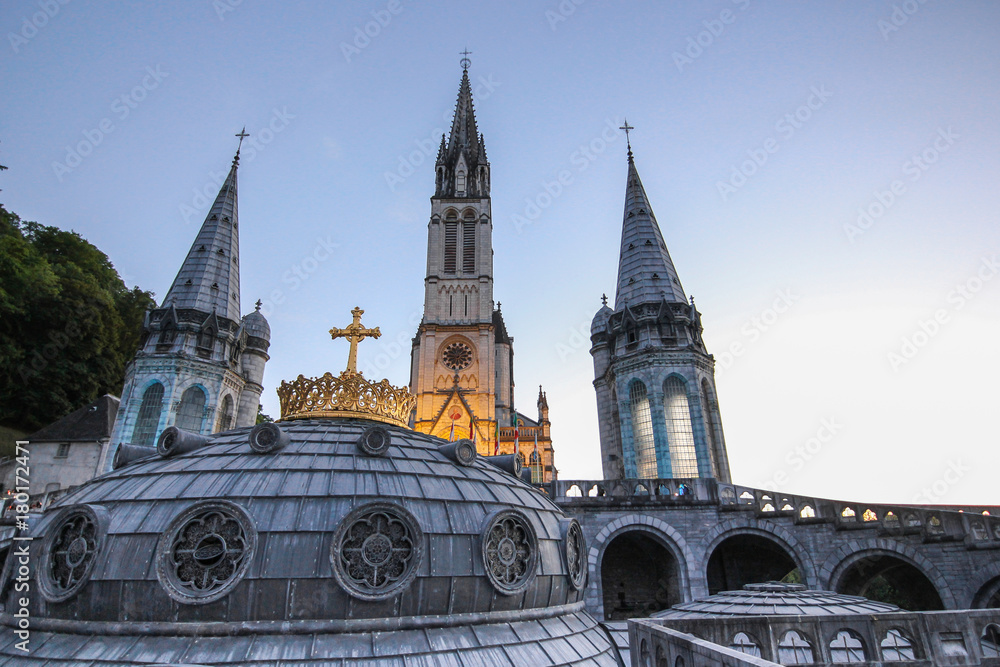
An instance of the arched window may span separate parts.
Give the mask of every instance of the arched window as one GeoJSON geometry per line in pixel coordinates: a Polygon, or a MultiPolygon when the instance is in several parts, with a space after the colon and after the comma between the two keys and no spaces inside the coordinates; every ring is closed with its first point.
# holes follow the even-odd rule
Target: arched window
{"type": "Polygon", "coordinates": [[[144,391],[132,437],[132,445],[153,446],[161,414],[164,389],[163,385],[157,382],[151,385],[144,391]]]}
{"type": "Polygon", "coordinates": [[[733,638],[730,644],[729,648],[755,657],[761,657],[761,652],[760,647],[746,632],[738,632],[733,638]]]}
{"type": "Polygon", "coordinates": [[[1000,657],[1000,627],[994,624],[990,624],[984,630],[981,640],[981,646],[983,657],[1000,657]]]}
{"type": "Polygon", "coordinates": [[[203,416],[206,400],[205,392],[199,387],[193,386],[186,389],[182,395],[177,415],[176,425],[179,429],[197,433],[201,432],[203,416]]]}
{"type": "Polygon", "coordinates": [[[658,478],[658,471],[649,402],[645,385],[639,381],[634,381],[630,387],[630,402],[632,421],[633,439],[636,462],[637,474],[638,478],[653,479],[658,478]]]}
{"type": "Polygon", "coordinates": [[[668,444],[671,461],[672,477],[677,478],[698,477],[698,468],[686,382],[674,374],[666,380],[664,387],[664,407],[668,444]]]}
{"type": "Polygon", "coordinates": [[[227,394],[224,398],[219,412],[219,416],[215,431],[218,432],[227,430],[232,427],[233,415],[233,401],[230,395],[227,394]]]}
{"type": "Polygon", "coordinates": [[[466,183],[467,177],[466,173],[464,169],[460,168],[456,173],[456,196],[464,196],[466,192],[466,183]]]}
{"type": "Polygon", "coordinates": [[[915,653],[911,642],[899,629],[890,629],[881,643],[882,655],[884,661],[904,661],[915,660],[915,653]]]}
{"type": "Polygon", "coordinates": [[[796,631],[790,630],[783,635],[778,645],[778,660],[782,665],[805,664],[811,664],[815,661],[812,646],[805,637],[796,631]]]}
{"type": "Polygon", "coordinates": [[[860,638],[856,633],[848,630],[839,630],[830,644],[831,656],[832,663],[848,663],[865,662],[866,658],[864,648],[860,638]]]}
{"type": "Polygon", "coordinates": [[[474,274],[476,269],[476,231],[477,223],[473,220],[463,221],[462,232],[463,237],[462,266],[463,273],[468,274],[474,274]]]}
{"type": "Polygon", "coordinates": [[[544,482],[542,461],[540,454],[536,448],[530,456],[530,464],[532,480],[532,484],[541,484],[544,482]]]}
{"type": "Polygon", "coordinates": [[[449,211],[444,226],[444,272],[450,274],[456,273],[457,261],[458,227],[457,214],[453,211],[449,211]]]}

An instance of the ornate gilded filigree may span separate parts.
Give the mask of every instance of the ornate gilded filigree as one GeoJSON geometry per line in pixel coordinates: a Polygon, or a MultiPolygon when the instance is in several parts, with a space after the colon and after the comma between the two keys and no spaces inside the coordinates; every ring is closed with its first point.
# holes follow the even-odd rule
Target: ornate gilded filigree
{"type": "Polygon", "coordinates": [[[348,593],[361,599],[372,600],[389,597],[406,587],[415,575],[422,551],[422,534],[414,518],[402,508],[389,503],[373,503],[355,510],[344,519],[334,536],[331,559],[336,577],[348,593]]]}
{"type": "Polygon", "coordinates": [[[188,603],[208,603],[226,595],[242,577],[249,565],[256,542],[256,534],[251,521],[242,509],[234,504],[219,501],[193,507],[177,518],[160,541],[157,568],[158,577],[173,599],[188,603]]]}
{"type": "Polygon", "coordinates": [[[363,329],[360,324],[361,308],[352,309],[355,323],[344,329],[331,329],[331,337],[347,337],[351,345],[347,369],[336,377],[329,372],[318,378],[307,378],[300,374],[294,382],[283,381],[277,391],[281,410],[281,420],[320,418],[364,418],[405,427],[408,423],[410,414],[416,403],[416,398],[405,388],[394,387],[385,379],[375,383],[364,378],[362,373],[356,370],[356,344],[367,337],[376,337],[380,335],[378,329],[363,329]]]}
{"type": "Polygon", "coordinates": [[[416,399],[407,389],[394,387],[385,378],[376,384],[366,380],[360,372],[345,371],[336,378],[329,372],[318,378],[307,378],[301,375],[293,382],[282,382],[277,391],[281,409],[281,420],[340,417],[369,419],[406,427],[410,413],[415,406],[416,399]]]}
{"type": "Polygon", "coordinates": [[[511,595],[523,591],[534,577],[537,558],[537,539],[529,521],[524,515],[515,510],[507,510],[497,514],[489,521],[482,537],[482,551],[487,575],[494,587],[503,594],[511,595]]]}

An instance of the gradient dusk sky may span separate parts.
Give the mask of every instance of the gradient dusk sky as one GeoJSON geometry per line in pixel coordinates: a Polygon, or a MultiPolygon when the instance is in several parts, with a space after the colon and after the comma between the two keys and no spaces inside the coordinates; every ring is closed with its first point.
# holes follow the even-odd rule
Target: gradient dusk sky
{"type": "Polygon", "coordinates": [[[275,388],[282,379],[344,369],[348,344],[329,340],[328,328],[347,325],[355,304],[384,335],[359,347],[359,368],[400,385],[408,382],[410,342],[421,314],[434,154],[454,107],[461,72],[459,51],[469,48],[477,116],[492,167],[496,291],[515,346],[516,407],[533,416],[539,383],[547,391],[559,477],[582,480],[601,476],[589,327],[603,292],[614,296],[626,171],[625,136],[617,129],[628,117],[636,163],[684,287],[702,312],[707,348],[716,355],[719,399],[734,481],[800,494],[865,501],[999,504],[1000,356],[1000,2],[897,0],[863,2],[731,0],[615,3],[581,0],[487,3],[384,0],[326,3],[201,0],[163,3],[9,0],[0,7],[4,92],[0,108],[0,202],[26,219],[77,231],[107,254],[128,283],[165,295],[229,166],[244,124],[256,145],[244,143],[239,179],[243,312],[261,298],[273,332],[263,400],[266,413],[278,416],[275,388]],[[564,170],[569,182],[551,185],[564,170]]]}

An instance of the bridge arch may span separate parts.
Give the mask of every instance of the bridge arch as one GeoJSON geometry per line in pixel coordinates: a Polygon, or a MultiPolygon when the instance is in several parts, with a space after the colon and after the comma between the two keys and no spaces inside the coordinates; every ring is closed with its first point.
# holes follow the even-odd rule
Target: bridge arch
{"type": "Polygon", "coordinates": [[[967,603],[962,607],[971,609],[1000,608],[1000,562],[994,562],[982,568],[977,577],[973,578],[968,590],[967,603]]]}
{"type": "Polygon", "coordinates": [[[631,560],[633,567],[656,557],[658,548],[661,555],[667,555],[675,568],[676,584],[676,603],[690,600],[691,580],[690,566],[695,560],[692,552],[683,536],[674,527],[659,519],[642,514],[629,514],[615,519],[599,531],[592,542],[588,554],[589,579],[587,596],[591,609],[599,610],[602,620],[610,620],[605,608],[610,597],[618,594],[618,586],[630,573],[628,569],[606,567],[631,552],[639,557],[631,560]],[[613,580],[605,581],[605,573],[613,580]]]}
{"type": "Polygon", "coordinates": [[[860,595],[876,576],[889,577],[905,587],[914,598],[922,601],[922,605],[932,609],[934,601],[932,594],[936,595],[942,609],[956,609],[957,605],[954,595],[946,580],[934,563],[911,546],[890,539],[874,538],[863,540],[853,540],[835,550],[827,559],[820,571],[821,579],[829,590],[850,594],[860,595]],[[870,576],[865,575],[864,569],[876,573],[870,576]]]}
{"type": "Polygon", "coordinates": [[[712,555],[722,556],[715,551],[725,542],[738,547],[751,548],[755,546],[775,547],[786,555],[793,566],[798,569],[801,576],[801,582],[808,587],[815,587],[817,581],[816,568],[808,549],[787,529],[770,521],[745,517],[738,517],[718,523],[706,533],[702,541],[704,570],[698,574],[705,583],[706,592],[718,592],[711,589],[709,582],[709,571],[712,566],[712,555]]]}

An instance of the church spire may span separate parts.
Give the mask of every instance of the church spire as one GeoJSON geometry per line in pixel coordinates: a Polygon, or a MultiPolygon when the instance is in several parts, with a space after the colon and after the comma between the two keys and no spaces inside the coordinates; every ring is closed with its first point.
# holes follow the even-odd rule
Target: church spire
{"type": "Polygon", "coordinates": [[[616,311],[627,305],[633,305],[643,302],[666,300],[670,302],[686,303],[687,300],[637,171],[629,143],[628,162],[628,171],[615,306],[616,311]]]}
{"type": "Polygon", "coordinates": [[[467,50],[462,60],[463,71],[451,129],[445,144],[444,139],[436,162],[437,184],[435,197],[489,197],[489,164],[486,157],[484,137],[478,132],[468,70],[470,63],[467,50]]]}
{"type": "Polygon", "coordinates": [[[234,157],[230,171],[163,302],[164,307],[172,306],[179,310],[190,309],[227,318],[238,323],[240,319],[239,246],[238,229],[237,175],[239,149],[234,157]]]}

